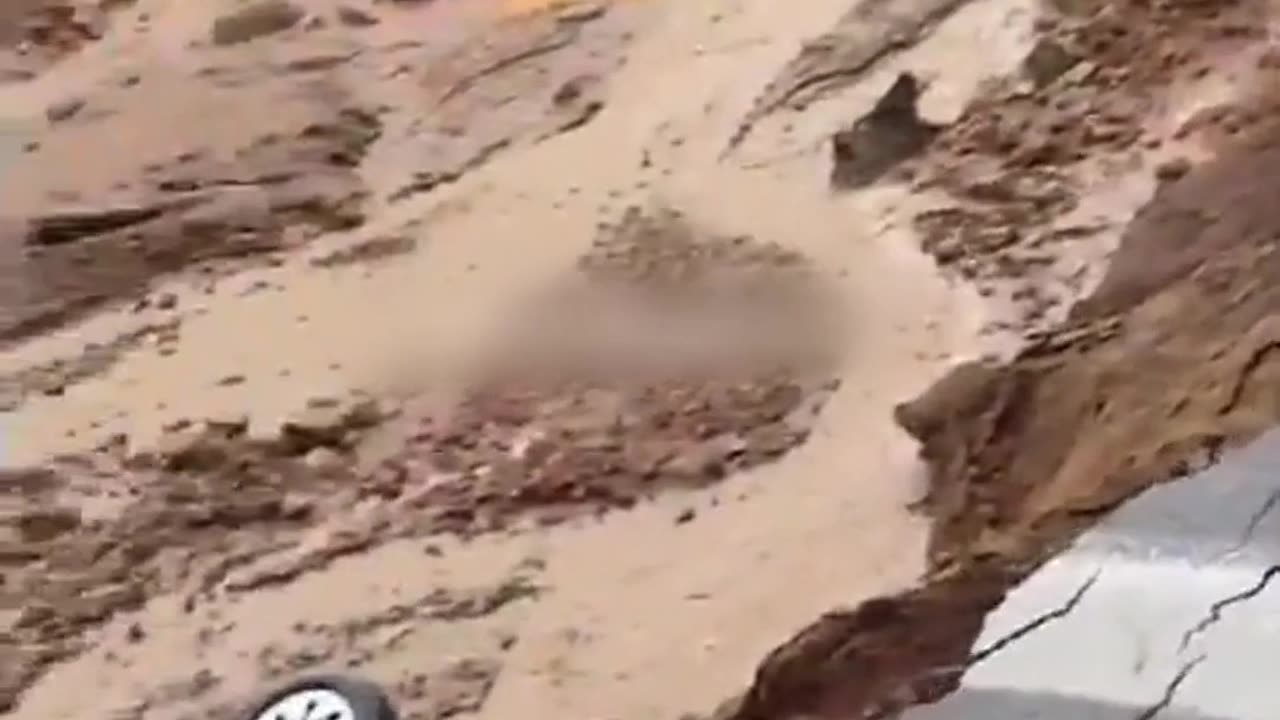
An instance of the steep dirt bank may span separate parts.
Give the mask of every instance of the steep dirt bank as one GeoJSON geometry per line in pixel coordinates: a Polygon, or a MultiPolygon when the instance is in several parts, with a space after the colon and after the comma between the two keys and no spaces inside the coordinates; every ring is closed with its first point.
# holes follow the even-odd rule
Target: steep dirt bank
{"type": "MultiPolygon", "coordinates": [[[[1274,289],[1280,222],[1269,180],[1280,173],[1280,136],[1273,122],[1273,63],[1263,42],[1258,5],[1227,3],[1196,6],[1170,27],[1144,5],[1111,4],[1103,11],[1128,19],[1115,33],[1095,25],[1081,38],[1126,38],[1148,32],[1166,45],[1134,45],[1133,54],[1114,65],[1103,59],[1090,73],[1120,72],[1091,103],[1105,118],[1108,98],[1157,107],[1162,96],[1125,84],[1143,76],[1139,53],[1166,70],[1226,63],[1256,69],[1264,97],[1247,94],[1237,102],[1196,113],[1165,139],[1149,120],[1131,124],[1120,136],[1172,144],[1184,153],[1210,153],[1204,162],[1179,161],[1159,167],[1157,193],[1129,224],[1100,286],[1060,324],[1038,335],[1006,365],[965,364],[897,413],[898,421],[919,440],[930,469],[930,491],[921,506],[932,518],[929,579],[918,589],[828,615],[772,654],[761,666],[749,694],[725,708],[722,715],[743,720],[812,717],[882,717],[947,693],[974,658],[970,652],[985,613],[1001,601],[1005,591],[1107,511],[1152,484],[1183,477],[1280,421],[1274,360],[1280,295],[1274,289]]],[[[1043,231],[1043,218],[1063,212],[1050,204],[1033,214],[1019,213],[1017,197],[1002,197],[984,204],[1028,223],[1033,238],[1043,231]]],[[[955,252],[974,267],[998,267],[1009,258],[998,248],[962,240],[955,252]]],[[[1078,146],[1050,144],[1033,164],[1057,172],[1061,150],[1078,146]]],[[[953,132],[1011,116],[979,109],[953,132]]],[[[998,162],[1005,173],[1026,179],[1016,153],[998,162]]],[[[1030,116],[1052,124],[1056,103],[1030,116]]],[[[1064,123],[1051,136],[1080,131],[1079,124],[1064,123]]],[[[1019,131],[1017,146],[1037,141],[1019,131]]]]}

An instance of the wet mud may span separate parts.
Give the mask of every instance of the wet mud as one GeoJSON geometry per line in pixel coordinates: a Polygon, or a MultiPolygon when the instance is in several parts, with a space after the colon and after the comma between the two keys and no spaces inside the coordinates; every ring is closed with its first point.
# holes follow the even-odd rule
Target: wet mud
{"type": "MultiPolygon", "coordinates": [[[[1007,364],[974,362],[962,366],[897,411],[898,424],[919,440],[931,481],[919,508],[932,519],[928,578],[919,588],[824,617],[765,659],[748,694],[724,706],[717,716],[743,719],[889,717],[912,705],[935,701],[958,686],[985,614],[1001,602],[1005,592],[1110,510],[1154,484],[1182,479],[1280,422],[1275,348],[1280,297],[1273,288],[1280,218],[1266,180],[1280,173],[1280,135],[1270,118],[1269,65],[1262,54],[1261,93],[1196,115],[1216,120],[1193,125],[1215,152],[1212,158],[1158,171],[1158,190],[1127,226],[1102,282],[1055,327],[1030,335],[1030,342],[1007,364]]],[[[1157,101],[1156,94],[1128,85],[1194,64],[1205,49],[1251,37],[1251,4],[1214,3],[1163,8],[1119,3],[1096,11],[1077,36],[1115,52],[1130,41],[1159,36],[1163,45],[1135,44],[1131,55],[1085,54],[1077,62],[1095,63],[1089,74],[1113,89],[1088,95],[1095,117],[1108,117],[1105,102],[1114,97],[1125,100],[1109,142],[1141,142],[1145,130],[1137,119],[1157,101]]],[[[1064,122],[1041,142],[1024,125],[992,161],[990,171],[1017,189],[1037,167],[1054,172],[1085,160],[1089,130],[1064,122]],[[1040,148],[1029,157],[1015,151],[1030,145],[1040,148]]],[[[980,201],[987,229],[996,214],[1033,235],[1074,196],[1067,184],[1046,183],[1038,204],[1016,192],[980,201]]],[[[939,141],[950,149],[977,126],[992,128],[1018,115],[979,106],[939,141]]],[[[962,239],[955,244],[971,268],[1000,266],[1007,261],[1006,249],[962,239]]],[[[1034,94],[1013,104],[1042,108],[1030,116],[1053,124],[1058,101],[1034,94]]],[[[985,153],[981,145],[963,150],[969,157],[985,153]]],[[[956,259],[932,246],[943,263],[956,259]]],[[[968,161],[957,166],[969,171],[983,163],[968,161]]],[[[965,232],[965,222],[947,232],[965,232]]]]}
{"type": "MultiPolygon", "coordinates": [[[[126,435],[113,438],[91,455],[71,457],[41,469],[17,471],[5,479],[6,501],[0,508],[0,606],[17,608],[0,640],[0,707],[11,708],[47,667],[92,647],[91,631],[121,612],[136,610],[152,597],[182,591],[187,613],[220,599],[289,582],[334,561],[397,539],[441,535],[472,537],[530,524],[545,526],[630,506],[666,490],[708,487],[741,470],[777,460],[804,441],[822,404],[836,387],[823,348],[757,354],[730,346],[682,360],[626,368],[614,361],[619,350],[590,334],[551,353],[547,335],[512,333],[459,399],[429,409],[387,407],[368,397],[321,397],[266,432],[237,417],[175,423],[152,449],[137,449],[126,435]]],[[[613,292],[701,304],[710,293],[740,312],[755,297],[787,297],[780,311],[812,315],[819,298],[802,256],[743,237],[708,237],[676,214],[636,209],[604,233],[577,270],[598,306],[613,292]]],[[[546,310],[533,313],[558,327],[572,323],[553,287],[546,310]]],[[[575,305],[585,300],[568,276],[575,305]]]]}
{"type": "MultiPolygon", "coordinates": [[[[937,265],[985,295],[1008,294],[1015,318],[991,329],[1018,336],[1017,352],[963,364],[894,414],[930,468],[927,488],[915,509],[932,520],[927,575],[916,588],[828,613],[763,659],[748,690],[716,711],[721,720],[886,717],[955,689],[986,615],[1011,587],[1100,517],[1147,486],[1184,477],[1280,421],[1280,289],[1280,217],[1269,182],[1280,174],[1280,129],[1269,87],[1280,64],[1266,46],[1267,8],[1251,2],[1047,3],[1021,73],[989,85],[952,123],[929,121],[917,107],[929,84],[905,69],[862,117],[831,131],[828,172],[833,197],[892,182],[941,199],[908,219],[937,265]],[[1230,64],[1258,91],[1176,120],[1164,118],[1183,92],[1230,64]],[[1088,212],[1092,185],[1138,174],[1155,192],[1136,216],[1088,212]]],[[[153,448],[118,434],[93,449],[0,477],[0,713],[19,708],[25,692],[63,661],[95,650],[112,619],[175,595],[185,616],[214,617],[235,600],[283,586],[400,539],[482,538],[606,515],[684,490],[703,489],[778,460],[805,444],[838,382],[843,345],[829,321],[839,312],[810,257],[747,235],[720,235],[658,204],[608,216],[574,268],[518,310],[458,393],[419,404],[357,394],[322,394],[268,428],[237,414],[172,422],[153,448]]],[[[184,274],[212,284],[249,264],[283,264],[287,253],[333,232],[361,231],[387,212],[443,190],[516,148],[530,149],[597,122],[636,30],[632,10],[593,4],[509,17],[476,36],[373,42],[371,33],[392,24],[382,4],[315,10],[267,0],[212,17],[192,45],[232,54],[192,67],[121,77],[92,93],[70,94],[47,107],[7,182],[0,234],[0,340],[11,345],[66,328],[106,306],[173,309],[177,298],[153,292],[158,281],[184,274]],[[270,122],[231,123],[208,142],[191,117],[252,112],[271,106],[270,122]],[[102,170],[76,163],[110,129],[125,149],[102,170]]],[[[769,116],[799,112],[837,94],[921,41],[965,3],[934,0],[903,6],[862,2],[767,81],[727,136],[728,156],[769,116]]],[[[291,627],[289,644],[261,648],[250,664],[256,681],[339,663],[359,668],[424,624],[487,616],[542,592],[526,574],[468,593],[436,590],[342,622],[291,627]]],[[[102,33],[108,9],[52,13],[18,4],[0,16],[0,80],[31,81],[102,33]]],[[[483,651],[396,679],[395,691],[424,719],[480,712],[515,637],[505,637],[483,651]]],[[[175,318],[3,377],[4,406],[62,394],[149,342],[174,343],[182,322],[175,318]]],[[[232,717],[237,707],[217,667],[140,698],[130,718],[197,706],[192,716],[232,717]]],[[[396,262],[420,251],[417,237],[391,222],[307,264],[319,273],[396,262]]],[[[149,628],[127,629],[125,646],[144,644],[149,628]]]]}

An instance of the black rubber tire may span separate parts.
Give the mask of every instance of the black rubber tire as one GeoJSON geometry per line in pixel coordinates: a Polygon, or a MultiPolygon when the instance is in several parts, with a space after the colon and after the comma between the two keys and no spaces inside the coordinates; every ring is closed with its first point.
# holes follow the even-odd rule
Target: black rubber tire
{"type": "Polygon", "coordinates": [[[398,715],[383,689],[375,683],[356,677],[332,674],[301,677],[275,690],[255,704],[243,716],[244,720],[253,720],[271,706],[289,695],[300,691],[326,689],[341,695],[352,708],[355,720],[399,720],[398,715]]]}

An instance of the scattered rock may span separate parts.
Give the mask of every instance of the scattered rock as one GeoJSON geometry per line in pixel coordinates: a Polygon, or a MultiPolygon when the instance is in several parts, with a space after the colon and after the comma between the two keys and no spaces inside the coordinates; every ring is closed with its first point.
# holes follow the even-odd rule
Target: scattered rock
{"type": "Polygon", "coordinates": [[[411,252],[418,246],[416,238],[404,235],[387,235],[369,239],[339,249],[311,260],[312,265],[318,267],[339,267],[365,263],[374,263],[411,252]]]}
{"type": "Polygon", "coordinates": [[[502,668],[502,662],[492,658],[470,658],[458,661],[439,673],[408,675],[397,684],[397,694],[407,699],[426,703],[426,708],[418,713],[422,720],[438,720],[476,712],[482,708],[502,668]]]}
{"type": "Polygon", "coordinates": [[[382,407],[374,398],[352,398],[348,399],[320,398],[309,402],[306,408],[289,416],[281,427],[281,441],[291,454],[304,454],[313,449],[321,447],[336,449],[344,447],[351,433],[374,426],[385,417],[382,407]]]}
{"type": "Polygon", "coordinates": [[[329,447],[316,447],[307,452],[303,459],[304,464],[310,469],[320,473],[332,472],[345,466],[346,461],[342,455],[329,447]]]}
{"type": "Polygon", "coordinates": [[[163,204],[68,210],[50,213],[35,219],[27,233],[26,244],[37,246],[51,246],[65,244],[134,226],[160,217],[167,209],[163,204]]]}
{"type": "Polygon", "coordinates": [[[841,189],[856,189],[870,185],[904,161],[919,154],[930,144],[940,131],[941,127],[925,122],[920,118],[916,107],[920,91],[918,82],[912,74],[903,72],[867,115],[860,119],[851,127],[836,134],[832,141],[833,165],[831,173],[831,186],[841,189]]]}
{"type": "Polygon", "coordinates": [[[75,97],[71,97],[55,103],[49,106],[45,111],[46,119],[51,123],[57,123],[69,120],[79,113],[86,106],[86,102],[83,98],[75,97]]]}
{"type": "Polygon", "coordinates": [[[293,27],[303,20],[306,14],[301,8],[287,0],[253,0],[250,3],[216,19],[211,27],[210,38],[214,46],[227,46],[246,42],[285,31],[293,27]]]}
{"type": "Polygon", "coordinates": [[[40,510],[28,510],[17,517],[14,524],[23,541],[31,543],[43,543],[59,537],[78,528],[81,522],[81,514],[76,508],[59,507],[40,510]]]}
{"type": "Polygon", "coordinates": [[[220,438],[200,428],[192,427],[182,427],[164,433],[157,444],[155,452],[164,468],[176,472],[188,471],[197,472],[214,470],[222,466],[228,456],[227,449],[220,438]]]}
{"type": "Polygon", "coordinates": [[[378,24],[380,20],[377,16],[366,10],[352,5],[344,5],[338,6],[337,15],[340,21],[345,25],[352,27],[366,27],[378,24]]]}
{"type": "Polygon", "coordinates": [[[1187,174],[1192,168],[1190,161],[1185,158],[1176,158],[1163,162],[1157,166],[1155,172],[1156,178],[1161,182],[1171,182],[1179,179],[1187,174]]]}
{"type": "Polygon", "coordinates": [[[1023,63],[1023,71],[1037,88],[1043,88],[1051,84],[1066,73],[1079,62],[1080,58],[1067,51],[1060,43],[1051,38],[1042,37],[1035,44],[1023,63]]]}
{"type": "MultiPolygon", "coordinates": [[[[775,372],[774,359],[749,359],[741,353],[658,369],[612,372],[574,358],[579,347],[589,358],[594,342],[588,339],[542,366],[525,341],[548,348],[549,338],[536,332],[530,336],[512,334],[512,348],[500,350],[497,361],[454,408],[429,425],[400,461],[407,469],[405,504],[431,512],[435,526],[466,534],[502,529],[520,518],[531,516],[542,524],[558,523],[581,513],[629,506],[668,487],[705,487],[736,471],[774,460],[804,441],[812,416],[805,407],[820,407],[833,386],[826,377],[824,352],[804,353],[797,342],[775,361],[789,371],[775,372]]],[[[746,238],[703,238],[674,214],[635,212],[601,238],[578,266],[595,288],[627,288],[630,293],[657,293],[664,298],[685,296],[698,306],[703,293],[723,293],[738,286],[760,298],[776,292],[811,317],[823,307],[820,296],[789,295],[782,288],[815,288],[802,257],[746,238]]],[[[538,317],[556,316],[557,296],[553,293],[538,317]]],[[[591,301],[570,296],[570,308],[591,301]]],[[[560,318],[555,326],[582,325],[560,318]]]]}

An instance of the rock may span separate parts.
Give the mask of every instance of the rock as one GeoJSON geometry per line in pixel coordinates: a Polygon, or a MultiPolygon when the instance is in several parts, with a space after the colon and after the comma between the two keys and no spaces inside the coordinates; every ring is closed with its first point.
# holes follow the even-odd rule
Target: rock
{"type": "Polygon", "coordinates": [[[281,440],[290,454],[304,454],[316,447],[339,447],[345,442],[347,430],[339,414],[321,408],[310,408],[290,416],[281,427],[281,440]]]}
{"type": "Polygon", "coordinates": [[[923,442],[942,430],[954,416],[963,414],[989,400],[997,373],[993,367],[979,362],[967,362],[956,366],[951,371],[918,397],[895,407],[894,414],[895,422],[914,438],[923,442]]]}
{"type": "Polygon", "coordinates": [[[359,398],[347,410],[344,418],[349,427],[356,429],[362,429],[374,426],[384,419],[388,415],[378,401],[372,398],[359,398]]]}
{"type": "Polygon", "coordinates": [[[83,98],[77,97],[72,97],[54,103],[47,108],[45,113],[46,119],[51,123],[59,123],[70,119],[79,113],[85,107],[86,102],[83,98]]]}
{"type": "Polygon", "coordinates": [[[209,39],[217,46],[226,46],[247,42],[288,30],[303,20],[305,13],[297,6],[287,0],[258,0],[214,20],[209,39]]]}
{"type": "Polygon", "coordinates": [[[271,448],[280,446],[283,441],[284,433],[283,426],[285,421],[279,419],[253,418],[248,423],[244,431],[246,441],[251,445],[263,448],[271,448]]]}
{"type": "Polygon", "coordinates": [[[220,415],[206,417],[203,421],[204,430],[209,434],[227,438],[237,437],[245,434],[249,426],[249,418],[244,412],[230,411],[220,415]]]}
{"type": "Polygon", "coordinates": [[[227,458],[226,448],[219,438],[201,428],[193,427],[183,427],[163,434],[157,442],[155,452],[166,469],[177,472],[210,470],[219,467],[227,458]]]}
{"type": "Polygon", "coordinates": [[[342,455],[328,447],[316,447],[309,451],[303,458],[304,465],[311,470],[324,474],[340,469],[346,464],[342,455]]]}
{"type": "Polygon", "coordinates": [[[724,454],[721,450],[710,445],[698,443],[677,449],[671,458],[662,465],[662,472],[672,474],[688,482],[699,485],[722,478],[727,471],[724,454]]]}
{"type": "Polygon", "coordinates": [[[17,629],[37,627],[50,623],[56,620],[58,616],[57,610],[49,604],[33,599],[21,608],[13,625],[17,629]]]}
{"type": "Polygon", "coordinates": [[[163,214],[167,208],[160,205],[128,205],[124,206],[53,212],[34,219],[27,230],[26,243],[33,246],[53,246],[74,242],[85,238],[118,230],[152,220],[163,214]]]}
{"type": "Polygon", "coordinates": [[[15,524],[22,540],[31,543],[47,542],[78,528],[82,522],[80,512],[73,508],[55,507],[46,509],[32,509],[25,512],[17,518],[15,524]]]}
{"type": "Polygon", "coordinates": [[[1068,52],[1060,43],[1048,38],[1041,38],[1023,61],[1022,70],[1036,88],[1043,88],[1060,78],[1079,62],[1079,58],[1068,52]]]}
{"type": "Polygon", "coordinates": [[[364,9],[349,5],[340,5],[337,11],[338,20],[349,27],[365,27],[375,25],[379,23],[380,19],[364,9]]]}
{"type": "Polygon", "coordinates": [[[411,236],[397,234],[379,236],[342,247],[312,259],[310,263],[317,267],[336,267],[377,261],[411,252],[417,247],[417,239],[411,236]]]}
{"type": "Polygon", "coordinates": [[[899,164],[923,151],[941,131],[940,127],[926,122],[918,116],[917,106],[920,90],[918,80],[911,73],[901,73],[895,82],[880,99],[869,113],[856,121],[851,127],[835,134],[832,140],[833,167],[831,173],[831,185],[838,189],[855,189],[867,186],[879,179],[899,164]]]}
{"type": "Polygon", "coordinates": [[[502,668],[502,662],[493,658],[467,658],[455,662],[441,671],[430,674],[416,673],[402,678],[396,685],[399,696],[426,703],[426,718],[443,718],[472,713],[482,708],[502,668]]]}
{"type": "Polygon", "coordinates": [[[1176,158],[1164,162],[1158,165],[1155,170],[1155,175],[1158,181],[1163,182],[1171,182],[1179,179],[1188,173],[1192,167],[1190,161],[1185,158],[1176,158]]]}
{"type": "Polygon", "coordinates": [[[312,516],[315,510],[315,502],[309,498],[293,495],[288,495],[283,499],[281,507],[281,517],[286,520],[293,521],[299,521],[304,520],[312,516]]]}

